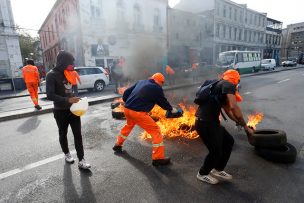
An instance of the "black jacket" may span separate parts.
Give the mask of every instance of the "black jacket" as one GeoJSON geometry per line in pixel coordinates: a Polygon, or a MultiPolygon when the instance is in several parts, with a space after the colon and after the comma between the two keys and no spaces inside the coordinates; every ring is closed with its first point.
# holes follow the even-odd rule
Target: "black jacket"
{"type": "Polygon", "coordinates": [[[64,73],[65,68],[69,65],[73,65],[74,61],[74,57],[68,52],[64,51],[60,51],[57,56],[56,67],[49,72],[46,77],[46,90],[47,98],[52,101],[54,102],[54,109],[69,109],[71,105],[68,101],[68,97],[69,98],[74,96],[72,92],[72,86],[66,79],[64,73]]]}

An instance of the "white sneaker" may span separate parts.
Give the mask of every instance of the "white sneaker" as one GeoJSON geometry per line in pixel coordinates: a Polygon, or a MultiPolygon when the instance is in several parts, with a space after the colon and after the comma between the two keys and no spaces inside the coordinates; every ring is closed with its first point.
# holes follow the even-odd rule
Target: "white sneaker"
{"type": "Polygon", "coordinates": [[[74,159],[70,153],[66,153],[68,154],[65,154],[65,160],[66,162],[71,164],[74,163],[75,160],[74,159]]]}
{"type": "Polygon", "coordinates": [[[224,171],[217,171],[216,169],[212,169],[210,173],[212,176],[221,180],[226,181],[232,180],[232,175],[229,174],[224,171]]]}
{"type": "Polygon", "coordinates": [[[91,168],[91,165],[87,163],[86,163],[85,159],[83,159],[78,163],[78,167],[81,169],[87,169],[91,168]]]}
{"type": "Polygon", "coordinates": [[[213,185],[218,183],[219,181],[215,178],[210,175],[211,174],[205,175],[200,175],[198,171],[197,178],[198,179],[201,181],[211,184],[213,184],[213,185]]]}

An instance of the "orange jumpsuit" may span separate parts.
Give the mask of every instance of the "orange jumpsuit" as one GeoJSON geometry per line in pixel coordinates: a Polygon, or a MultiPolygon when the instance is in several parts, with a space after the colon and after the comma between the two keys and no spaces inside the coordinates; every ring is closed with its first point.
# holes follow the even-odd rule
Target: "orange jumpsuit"
{"type": "Polygon", "coordinates": [[[126,118],[126,123],[121,130],[117,138],[116,143],[117,146],[122,146],[125,141],[136,124],[143,129],[152,136],[152,160],[164,159],[164,148],[163,137],[161,131],[159,127],[154,120],[150,117],[148,113],[153,107],[156,103],[164,109],[172,111],[172,107],[165,97],[163,91],[161,87],[165,80],[163,75],[159,73],[154,74],[150,80],[143,80],[139,81],[134,85],[130,87],[124,92],[123,99],[125,101],[124,114],[126,118]],[[132,108],[136,110],[132,110],[132,108]]]}
{"type": "Polygon", "coordinates": [[[39,72],[37,67],[32,65],[27,65],[22,68],[22,72],[24,80],[31,98],[35,106],[39,105],[38,104],[38,87],[40,80],[39,72]]]}

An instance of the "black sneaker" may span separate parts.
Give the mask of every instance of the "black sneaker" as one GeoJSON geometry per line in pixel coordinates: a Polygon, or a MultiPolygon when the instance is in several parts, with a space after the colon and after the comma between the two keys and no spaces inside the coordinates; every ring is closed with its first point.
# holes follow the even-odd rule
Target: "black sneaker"
{"type": "Polygon", "coordinates": [[[171,158],[167,157],[163,159],[157,159],[152,161],[152,164],[153,166],[166,165],[170,164],[170,159],[171,158]]]}
{"type": "Polygon", "coordinates": [[[34,107],[38,110],[41,110],[43,108],[39,105],[37,105],[34,107]]]}
{"type": "Polygon", "coordinates": [[[122,146],[114,145],[114,147],[112,149],[116,152],[122,152],[122,146]]]}

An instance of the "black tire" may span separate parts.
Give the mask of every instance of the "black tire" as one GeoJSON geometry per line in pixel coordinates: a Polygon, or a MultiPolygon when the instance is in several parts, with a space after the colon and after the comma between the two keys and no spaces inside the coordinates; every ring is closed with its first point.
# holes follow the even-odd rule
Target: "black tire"
{"type": "Polygon", "coordinates": [[[297,151],[295,147],[292,145],[288,143],[287,143],[282,146],[278,148],[273,149],[263,148],[257,147],[255,148],[258,155],[267,160],[280,163],[294,163],[296,159],[297,155],[297,151]]]}
{"type": "Polygon", "coordinates": [[[279,147],[287,143],[286,133],[284,131],[271,129],[263,129],[261,130],[256,130],[253,136],[249,138],[249,143],[254,146],[256,147],[269,148],[274,148],[279,147]]]}
{"type": "Polygon", "coordinates": [[[117,107],[122,103],[120,102],[112,102],[111,105],[111,109],[115,109],[117,107]]]}
{"type": "Polygon", "coordinates": [[[94,90],[100,92],[104,90],[105,86],[105,82],[101,80],[99,80],[95,82],[94,86],[94,90]]]}
{"type": "Polygon", "coordinates": [[[113,110],[112,111],[112,117],[116,119],[125,119],[125,117],[124,112],[117,112],[113,110]]]}

